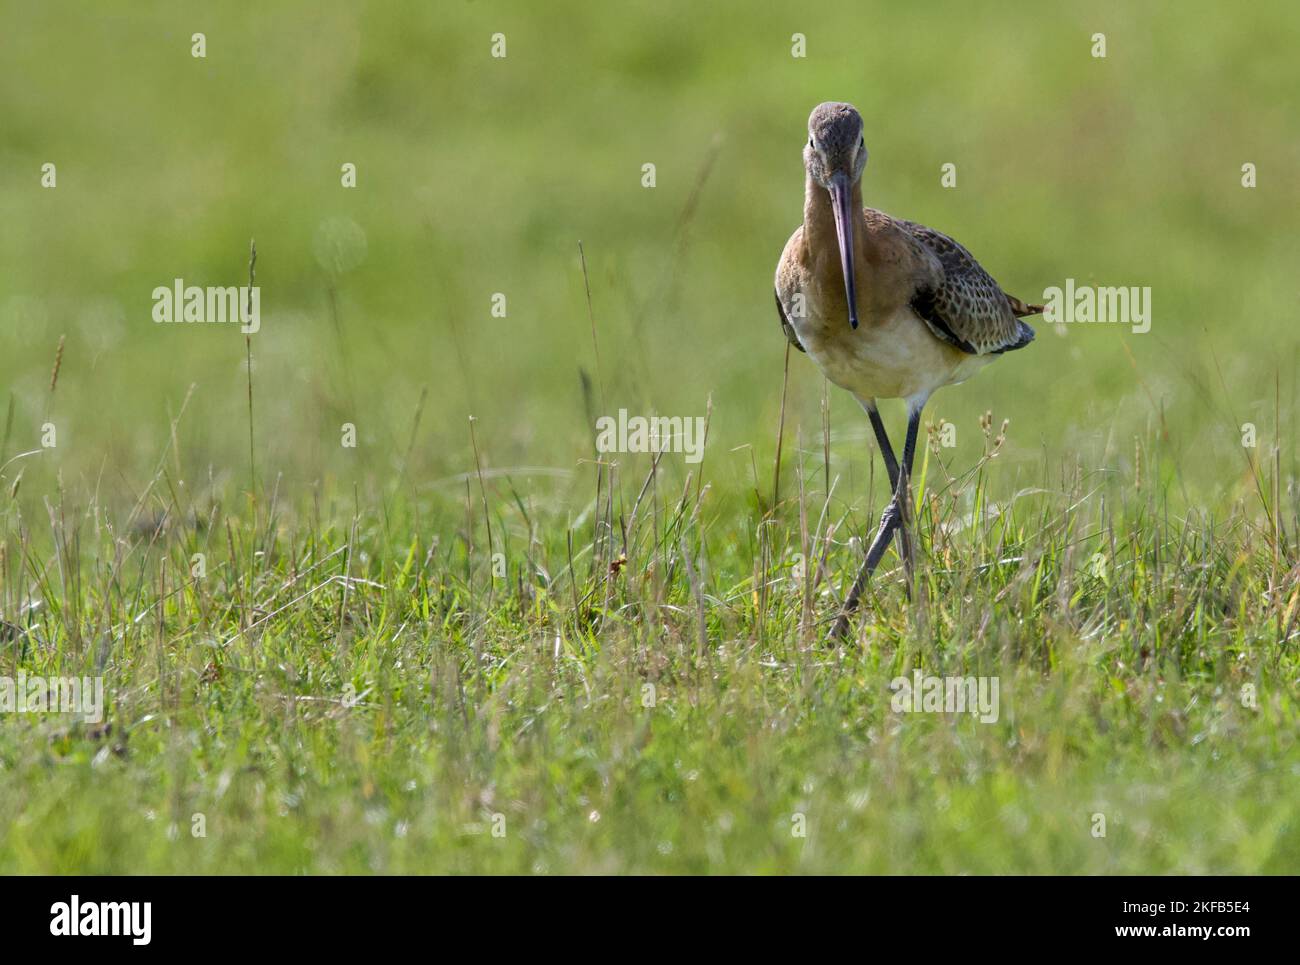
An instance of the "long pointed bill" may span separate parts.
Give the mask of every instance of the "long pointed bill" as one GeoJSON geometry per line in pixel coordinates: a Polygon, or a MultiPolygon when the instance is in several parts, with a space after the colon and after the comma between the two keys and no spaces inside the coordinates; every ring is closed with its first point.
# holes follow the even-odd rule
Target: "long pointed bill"
{"type": "Polygon", "coordinates": [[[847,301],[849,321],[855,331],[858,326],[858,320],[854,274],[854,262],[852,220],[852,195],[848,175],[841,173],[832,176],[830,191],[833,207],[847,301]]]}

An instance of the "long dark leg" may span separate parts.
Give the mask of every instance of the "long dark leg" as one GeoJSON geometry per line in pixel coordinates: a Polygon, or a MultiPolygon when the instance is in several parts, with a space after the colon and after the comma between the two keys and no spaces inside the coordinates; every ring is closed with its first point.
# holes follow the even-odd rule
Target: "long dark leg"
{"type": "Polygon", "coordinates": [[[912,531],[910,525],[910,487],[920,420],[921,409],[919,405],[913,412],[909,407],[909,421],[904,453],[904,469],[895,498],[898,504],[899,514],[898,528],[900,544],[900,554],[903,560],[907,577],[907,589],[910,600],[913,563],[912,531]]]}
{"type": "Polygon", "coordinates": [[[873,428],[889,478],[891,493],[897,488],[899,472],[898,464],[890,441],[877,409],[874,404],[864,404],[873,428]]]}
{"type": "MultiPolygon", "coordinates": [[[[842,639],[847,635],[849,620],[858,605],[867,583],[892,539],[894,531],[903,525],[908,485],[913,465],[922,404],[910,408],[902,471],[894,464],[894,471],[891,476],[894,483],[893,496],[882,516],[880,526],[859,572],[832,629],[832,639],[842,639]]],[[[905,559],[910,559],[910,540],[904,548],[905,559]]],[[[873,414],[873,426],[879,425],[879,416],[873,414]]],[[[877,430],[878,438],[884,435],[883,424],[877,430]]],[[[886,459],[887,470],[893,460],[886,459]]],[[[882,455],[886,447],[882,443],[882,455]]]]}

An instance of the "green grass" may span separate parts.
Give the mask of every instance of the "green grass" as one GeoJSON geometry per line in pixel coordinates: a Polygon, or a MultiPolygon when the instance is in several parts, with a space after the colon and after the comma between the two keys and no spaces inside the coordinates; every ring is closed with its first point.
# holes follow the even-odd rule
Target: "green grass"
{"type": "Polygon", "coordinates": [[[0,388],[0,616],[18,629],[0,639],[0,674],[103,674],[110,728],[43,714],[0,714],[0,872],[489,872],[1288,873],[1298,866],[1300,571],[1294,263],[1300,148],[1291,117],[1297,8],[1277,2],[1245,19],[1215,5],[1060,4],[973,12],[965,5],[803,4],[758,15],[740,4],[555,5],[271,3],[244,12],[181,4],[4,5],[0,149],[0,388]],[[827,647],[824,634],[886,495],[865,418],[800,355],[786,361],[770,288],[774,263],[801,210],[800,146],[807,110],[830,97],[854,101],[867,119],[867,202],[952,233],[1010,290],[1028,299],[1063,281],[1152,286],[1153,329],[1038,324],[1039,341],[935,399],[926,418],[956,426],[956,447],[924,446],[915,478],[918,565],[910,585],[892,551],[870,589],[850,645],[827,647]],[[150,292],[178,276],[195,285],[240,285],[255,236],[264,323],[249,345],[233,327],[157,326],[150,292]],[[618,410],[709,417],[705,461],[595,453],[593,421],[618,410]],[[890,680],[914,671],[998,678],[998,721],[892,710],[890,680]],[[788,56],[793,32],[808,34],[808,59],[788,56]],[[358,188],[339,186],[342,162],[358,164],[358,188]],[[1108,58],[1088,56],[1095,31],[1108,34],[1108,58]],[[189,55],[196,30],[208,33],[207,60],[189,55]],[[43,163],[57,164],[58,188],[39,187],[43,163]],[[496,31],[508,35],[507,59],[488,56],[496,31]],[[938,186],[946,162],[958,165],[958,188],[938,186]],[[492,293],[508,295],[507,318],[489,314],[492,293]],[[1258,165],[1259,187],[1240,186],[1245,162],[1258,165]]]}

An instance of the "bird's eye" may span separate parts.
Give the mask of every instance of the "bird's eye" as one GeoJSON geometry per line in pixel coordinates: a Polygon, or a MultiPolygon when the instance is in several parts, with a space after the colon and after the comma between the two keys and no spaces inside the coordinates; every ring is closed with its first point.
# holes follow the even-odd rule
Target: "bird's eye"
{"type": "Polygon", "coordinates": [[[808,144],[809,147],[814,147],[814,143],[812,138],[810,137],[808,144]]]}

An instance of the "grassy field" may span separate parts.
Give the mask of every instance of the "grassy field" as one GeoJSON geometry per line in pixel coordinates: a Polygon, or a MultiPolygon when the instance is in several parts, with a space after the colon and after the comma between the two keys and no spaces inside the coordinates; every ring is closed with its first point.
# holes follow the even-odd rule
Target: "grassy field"
{"type": "MultiPolygon", "coordinates": [[[[177,2],[0,3],[0,323],[0,675],[102,676],[108,708],[98,725],[51,713],[0,713],[0,872],[527,873],[1286,873],[1300,868],[1300,541],[1296,214],[1300,204],[1296,4],[1023,3],[589,4],[267,2],[241,10],[177,2]],[[911,585],[891,551],[845,646],[826,646],[824,636],[888,492],[863,413],[782,338],[772,300],[772,268],[802,209],[801,153],[808,110],[828,98],[853,101],[867,123],[866,203],[954,234],[1008,290],[1030,300],[1063,283],[1150,287],[1152,328],[1036,323],[1038,341],[932,401],[914,483],[919,561],[911,585]],[[153,322],[155,287],[246,285],[254,238],[262,329],[153,322]],[[595,421],[619,412],[707,418],[704,460],[597,452],[595,421]],[[890,681],[916,672],[997,679],[998,717],[896,711],[890,681]]],[[[901,438],[902,407],[884,403],[885,420],[901,438]]]]}

